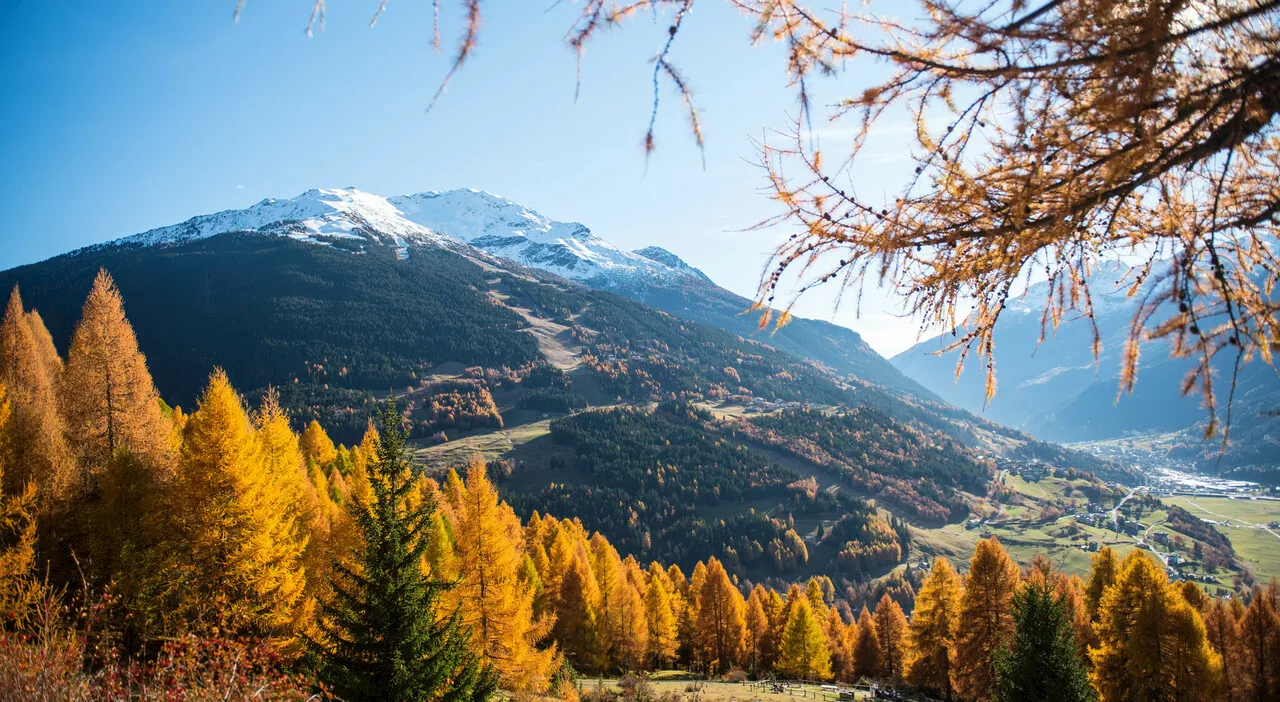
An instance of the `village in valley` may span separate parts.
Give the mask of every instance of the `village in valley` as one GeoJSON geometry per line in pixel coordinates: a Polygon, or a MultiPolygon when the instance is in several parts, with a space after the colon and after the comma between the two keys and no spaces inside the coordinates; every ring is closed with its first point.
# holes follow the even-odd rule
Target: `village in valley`
{"type": "Polygon", "coordinates": [[[935,529],[913,529],[913,543],[923,563],[930,555],[958,553],[987,536],[997,536],[1012,553],[1045,553],[1064,571],[1086,574],[1090,555],[1106,545],[1123,554],[1141,548],[1160,560],[1171,580],[1199,582],[1209,593],[1226,598],[1241,585],[1264,582],[1280,574],[1274,565],[1280,557],[1280,490],[1249,481],[1201,475],[1167,461],[1147,463],[1147,455],[1100,450],[1081,446],[1111,460],[1128,460],[1143,475],[1143,484],[1128,486],[1069,471],[1060,471],[1040,460],[995,459],[998,472],[990,494],[977,500],[973,515],[959,525],[951,524],[935,529]]]}

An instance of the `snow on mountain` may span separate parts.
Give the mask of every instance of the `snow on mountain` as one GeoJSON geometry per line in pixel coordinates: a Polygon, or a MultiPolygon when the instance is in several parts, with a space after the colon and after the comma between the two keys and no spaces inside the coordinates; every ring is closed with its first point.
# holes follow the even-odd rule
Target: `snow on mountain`
{"type": "Polygon", "coordinates": [[[614,287],[636,280],[651,281],[655,279],[672,281],[695,274],[686,264],[682,270],[639,254],[625,251],[593,234],[586,226],[575,222],[558,222],[510,200],[477,189],[459,189],[442,192],[428,192],[390,198],[389,202],[399,209],[409,220],[470,244],[491,254],[513,260],[524,265],[548,271],[570,279],[599,286],[614,287]]]}
{"type": "MultiPolygon", "coordinates": [[[[1088,281],[1091,302],[1095,316],[1101,317],[1119,311],[1132,315],[1133,303],[1128,296],[1128,291],[1133,281],[1133,273],[1131,267],[1119,261],[1102,261],[1089,272],[1088,281]]],[[[1042,313],[1049,289],[1048,283],[1043,281],[1029,286],[1024,294],[1009,300],[1003,314],[1007,316],[1020,315],[1033,316],[1038,320],[1042,313]]]]}
{"type": "Polygon", "coordinates": [[[674,269],[682,271],[701,279],[709,283],[713,281],[700,270],[691,266],[677,255],[661,247],[655,246],[651,246],[634,250],[631,252],[674,269]]]}
{"type": "Polygon", "coordinates": [[[399,257],[406,258],[414,245],[448,245],[461,242],[496,256],[595,286],[614,288],[637,282],[673,282],[692,277],[708,280],[705,275],[669,252],[655,247],[643,250],[657,255],[625,251],[598,237],[582,224],[554,221],[510,200],[476,189],[431,192],[388,198],[351,188],[309,190],[292,199],[267,198],[250,207],[194,217],[182,223],[155,229],[112,242],[128,246],[157,246],[177,244],[230,232],[253,232],[290,237],[302,241],[330,246],[342,239],[353,245],[363,240],[394,246],[399,257]]]}
{"type": "Polygon", "coordinates": [[[408,244],[441,244],[441,237],[430,229],[405,218],[384,198],[351,188],[343,189],[311,189],[292,199],[265,199],[247,209],[226,211],[194,217],[182,223],[155,229],[119,240],[115,243],[125,245],[166,245],[182,243],[230,232],[258,232],[285,236],[312,243],[332,245],[332,239],[373,239],[394,245],[402,258],[406,256],[408,244]]]}

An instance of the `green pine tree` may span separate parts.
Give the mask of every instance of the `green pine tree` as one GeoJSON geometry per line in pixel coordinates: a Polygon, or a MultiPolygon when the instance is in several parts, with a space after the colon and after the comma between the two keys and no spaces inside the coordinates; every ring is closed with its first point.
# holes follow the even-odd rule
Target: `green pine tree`
{"type": "Polygon", "coordinates": [[[468,647],[469,633],[460,627],[458,612],[438,612],[440,596],[452,584],[428,579],[420,567],[428,542],[426,536],[435,505],[429,502],[412,508],[407,501],[418,473],[406,458],[401,415],[392,400],[380,410],[380,439],[377,443],[377,460],[369,463],[370,504],[354,498],[348,508],[363,538],[357,550],[354,568],[335,559],[331,598],[323,604],[322,637],[312,645],[318,658],[320,679],[330,691],[346,701],[385,700],[396,702],[487,700],[496,689],[497,677],[492,669],[482,665],[468,647]]]}
{"type": "Polygon", "coordinates": [[[1001,702],[1019,702],[1027,700],[1042,702],[1091,702],[1098,697],[1089,683],[1088,672],[1075,637],[1070,613],[1055,591],[1042,581],[1030,581],[1015,595],[1011,604],[1016,629],[1009,646],[1000,649],[996,657],[996,701],[1001,702]]]}

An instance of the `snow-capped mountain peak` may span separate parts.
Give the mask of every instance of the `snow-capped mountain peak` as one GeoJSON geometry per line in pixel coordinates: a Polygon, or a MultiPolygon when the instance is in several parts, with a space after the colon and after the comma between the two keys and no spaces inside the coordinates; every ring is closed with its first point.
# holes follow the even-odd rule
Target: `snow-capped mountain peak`
{"type": "Polygon", "coordinates": [[[389,239],[402,249],[410,243],[439,244],[442,238],[430,229],[406,219],[384,198],[352,188],[338,189],[311,189],[291,199],[267,198],[248,208],[198,216],[179,224],[158,228],[122,239],[115,243],[127,245],[172,245],[230,232],[255,232],[287,236],[312,243],[331,244],[330,239],[389,239]]]}
{"type": "Polygon", "coordinates": [[[554,221],[529,208],[496,195],[476,189],[433,191],[388,198],[351,188],[334,189],[312,189],[290,199],[267,198],[247,208],[194,217],[182,223],[155,229],[115,241],[117,245],[140,246],[174,245],[229,232],[254,232],[288,237],[327,246],[344,239],[395,246],[399,258],[409,257],[412,246],[467,244],[493,255],[599,287],[618,288],[634,282],[675,281],[691,278],[706,280],[706,276],[671,253],[654,247],[637,252],[626,251],[593,234],[583,223],[554,221]],[[649,254],[655,249],[666,256],[649,254]]]}
{"type": "Polygon", "coordinates": [[[595,235],[582,223],[555,221],[508,199],[477,189],[460,189],[442,192],[433,191],[391,198],[391,202],[410,220],[498,256],[582,282],[623,284],[632,279],[677,279],[694,274],[641,255],[623,250],[595,235]]]}

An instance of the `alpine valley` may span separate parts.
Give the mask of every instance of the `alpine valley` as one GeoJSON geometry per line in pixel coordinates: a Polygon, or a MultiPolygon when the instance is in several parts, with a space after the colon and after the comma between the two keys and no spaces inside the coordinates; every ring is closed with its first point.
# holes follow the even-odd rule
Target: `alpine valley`
{"type": "Polygon", "coordinates": [[[315,419],[341,442],[358,443],[378,399],[394,394],[411,421],[414,449],[435,470],[459,465],[478,453],[495,466],[504,495],[523,517],[536,512],[579,516],[587,530],[603,532],[622,552],[686,566],[714,554],[737,576],[784,581],[822,573],[852,589],[912,558],[913,534],[958,524],[989,504],[996,468],[1043,463],[1106,492],[1096,478],[1130,478],[1113,463],[1041,441],[944,402],[877,354],[853,330],[800,318],[775,333],[758,332],[747,299],[717,286],[702,273],[663,248],[622,251],[580,224],[553,221],[519,204],[473,189],[386,198],[352,189],[310,190],[290,200],[268,199],[248,208],[203,216],[0,273],[3,290],[18,285],[25,305],[38,310],[57,345],[66,344],[95,275],[105,267],[116,281],[161,396],[171,405],[192,406],[212,369],[221,366],[253,405],[272,386],[299,427],[315,419]]]}
{"type": "MultiPolygon", "coordinates": [[[[1141,295],[1127,295],[1133,276],[1126,266],[1113,262],[1094,271],[1088,280],[1102,349],[1096,360],[1092,352],[1093,331],[1088,321],[1076,314],[1040,339],[1043,301],[1048,293],[1047,283],[1036,284],[1006,306],[996,327],[997,393],[988,403],[983,375],[973,362],[956,378],[957,351],[943,353],[951,334],[926,340],[892,358],[894,366],[950,403],[1050,441],[1087,443],[1117,457],[1125,452],[1208,472],[1229,473],[1274,484],[1280,477],[1280,416],[1280,374],[1261,360],[1241,365],[1232,396],[1228,441],[1225,451],[1219,438],[1204,439],[1208,413],[1198,396],[1182,396],[1179,389],[1194,363],[1172,355],[1169,342],[1148,339],[1141,344],[1136,385],[1132,393],[1118,393],[1123,350],[1141,295]]],[[[1225,399],[1234,373],[1234,355],[1224,352],[1215,367],[1215,383],[1225,399]]]]}

